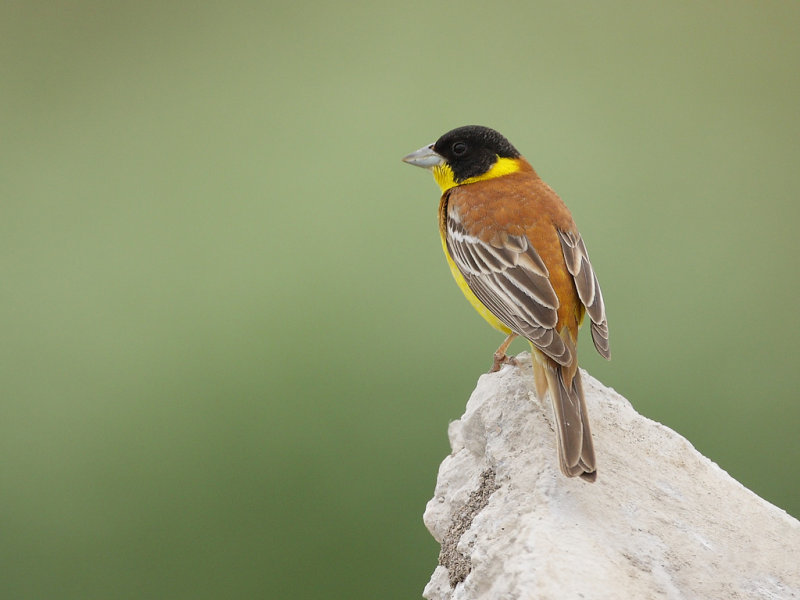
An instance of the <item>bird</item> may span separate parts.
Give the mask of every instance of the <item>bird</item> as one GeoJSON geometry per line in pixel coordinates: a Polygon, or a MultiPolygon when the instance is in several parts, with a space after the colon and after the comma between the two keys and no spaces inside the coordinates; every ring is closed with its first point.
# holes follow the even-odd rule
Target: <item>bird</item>
{"type": "Polygon", "coordinates": [[[541,179],[532,166],[502,134],[488,127],[471,125],[456,128],[442,135],[437,141],[405,156],[403,162],[430,170],[441,191],[438,215],[441,244],[452,275],[469,302],[488,323],[507,336],[493,356],[492,372],[500,369],[503,364],[516,362],[505,353],[516,336],[530,341],[536,393],[541,400],[549,393],[556,423],[558,464],[564,475],[594,482],[597,475],[596,460],[576,352],[578,329],[587,314],[595,348],[606,360],[610,358],[608,325],[602,293],[583,240],[568,208],[554,190],[541,179]]]}

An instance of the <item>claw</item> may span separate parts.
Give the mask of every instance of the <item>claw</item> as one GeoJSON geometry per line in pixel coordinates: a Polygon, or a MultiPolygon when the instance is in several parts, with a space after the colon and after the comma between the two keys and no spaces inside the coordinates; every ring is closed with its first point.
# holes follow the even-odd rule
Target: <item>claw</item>
{"type": "Polygon", "coordinates": [[[488,373],[493,373],[499,371],[504,364],[508,364],[512,366],[517,366],[517,361],[513,356],[508,356],[504,353],[496,352],[493,356],[493,364],[491,369],[488,373]]]}
{"type": "Polygon", "coordinates": [[[517,336],[515,333],[510,333],[501,345],[495,352],[493,356],[493,364],[489,373],[497,372],[505,364],[509,364],[513,366],[517,364],[516,360],[512,357],[507,356],[505,352],[511,343],[517,336]]]}

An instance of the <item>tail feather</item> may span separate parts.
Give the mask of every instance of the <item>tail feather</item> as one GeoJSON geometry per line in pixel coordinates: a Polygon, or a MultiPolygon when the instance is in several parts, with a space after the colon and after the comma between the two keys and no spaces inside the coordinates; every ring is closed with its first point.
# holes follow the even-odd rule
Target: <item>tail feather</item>
{"type": "Polygon", "coordinates": [[[559,462],[562,472],[569,477],[579,476],[588,481],[594,481],[596,477],[596,465],[592,439],[584,397],[580,373],[576,367],[562,366],[538,352],[534,352],[536,364],[534,371],[537,381],[537,389],[540,393],[544,386],[549,391],[555,415],[559,462]]]}
{"type": "Polygon", "coordinates": [[[578,474],[583,478],[591,482],[595,481],[597,476],[595,455],[592,436],[589,424],[588,413],[585,402],[585,397],[582,385],[582,379],[579,371],[576,371],[573,381],[573,388],[579,400],[581,409],[583,437],[582,451],[580,456],[579,465],[584,471],[578,474]]]}

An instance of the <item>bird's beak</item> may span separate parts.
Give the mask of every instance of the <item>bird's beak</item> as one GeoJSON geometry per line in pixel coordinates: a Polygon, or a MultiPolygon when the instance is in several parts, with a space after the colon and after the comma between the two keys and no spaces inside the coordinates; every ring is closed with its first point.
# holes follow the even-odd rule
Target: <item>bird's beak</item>
{"type": "Polygon", "coordinates": [[[430,144],[404,157],[402,160],[407,163],[416,166],[429,169],[444,163],[444,158],[439,154],[433,150],[433,144],[430,144]]]}

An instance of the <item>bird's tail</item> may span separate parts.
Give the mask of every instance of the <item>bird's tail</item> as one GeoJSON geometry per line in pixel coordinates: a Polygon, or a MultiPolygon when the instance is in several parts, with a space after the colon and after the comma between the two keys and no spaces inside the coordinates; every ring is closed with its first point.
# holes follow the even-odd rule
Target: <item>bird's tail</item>
{"type": "Polygon", "coordinates": [[[549,391],[555,415],[559,462],[562,472],[569,477],[579,476],[592,483],[596,478],[596,467],[594,450],[580,374],[574,352],[572,365],[562,366],[538,351],[534,351],[534,367],[537,391],[541,400],[545,390],[549,391]]]}

